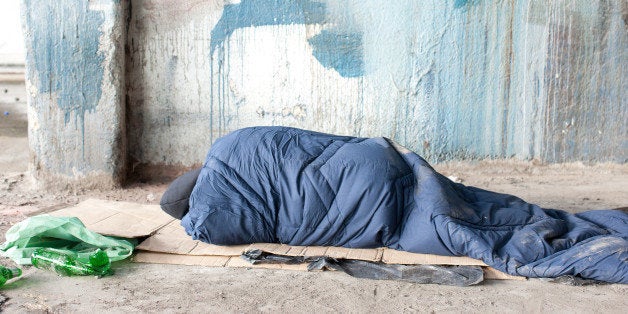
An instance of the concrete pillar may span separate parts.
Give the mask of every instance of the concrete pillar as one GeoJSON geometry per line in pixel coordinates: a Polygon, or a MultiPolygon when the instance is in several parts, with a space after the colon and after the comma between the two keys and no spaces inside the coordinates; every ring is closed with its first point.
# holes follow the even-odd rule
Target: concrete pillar
{"type": "Polygon", "coordinates": [[[110,187],[119,184],[124,178],[126,163],[125,96],[125,80],[124,75],[127,1],[113,0],[80,1],[68,0],[22,0],[22,16],[25,33],[26,55],[26,79],[28,103],[29,137],[32,173],[39,183],[48,188],[62,188],[70,186],[95,187],[110,187]]]}

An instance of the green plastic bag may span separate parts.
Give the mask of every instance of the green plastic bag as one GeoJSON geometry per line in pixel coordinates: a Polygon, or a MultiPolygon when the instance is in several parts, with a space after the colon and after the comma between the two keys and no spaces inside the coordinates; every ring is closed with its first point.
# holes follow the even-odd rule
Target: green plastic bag
{"type": "Polygon", "coordinates": [[[112,262],[122,260],[131,255],[137,242],[133,240],[104,236],[88,230],[77,217],[58,217],[47,215],[38,215],[27,219],[11,227],[6,234],[6,241],[0,248],[0,253],[10,258],[18,264],[23,265],[31,265],[31,254],[38,248],[53,248],[77,254],[77,259],[81,261],[88,261],[90,255],[94,254],[98,249],[105,251],[112,262]]]}

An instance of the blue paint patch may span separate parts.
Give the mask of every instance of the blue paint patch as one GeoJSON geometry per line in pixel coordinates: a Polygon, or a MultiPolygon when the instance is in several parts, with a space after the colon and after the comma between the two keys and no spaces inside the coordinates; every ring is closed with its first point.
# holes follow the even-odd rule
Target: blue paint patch
{"type": "Polygon", "coordinates": [[[455,0],[454,4],[454,8],[458,9],[466,6],[469,4],[472,5],[477,5],[478,0],[455,0]]]}
{"type": "Polygon", "coordinates": [[[239,3],[226,5],[223,10],[221,18],[211,32],[211,37],[210,46],[212,55],[216,48],[222,44],[236,29],[256,26],[277,25],[306,24],[324,23],[326,16],[326,7],[324,3],[307,0],[244,0],[239,3]]]}
{"type": "Polygon", "coordinates": [[[324,67],[335,69],[342,77],[356,77],[364,75],[363,46],[362,34],[358,33],[344,34],[323,30],[321,33],[307,40],[313,48],[313,55],[324,67]]]}
{"type": "MultiPolygon", "coordinates": [[[[226,5],[223,10],[222,16],[211,32],[210,49],[212,57],[217,48],[222,46],[227,39],[236,29],[249,27],[274,25],[310,24],[323,23],[327,21],[326,4],[310,0],[244,0],[240,3],[226,5]]],[[[333,68],[344,77],[353,77],[362,76],[364,72],[364,67],[362,41],[362,33],[353,33],[324,31],[309,40],[314,50],[314,56],[325,68],[333,68]]]]}
{"type": "Polygon", "coordinates": [[[64,113],[64,120],[66,124],[70,121],[71,114],[74,113],[75,119],[80,119],[81,128],[84,133],[84,116],[86,112],[95,110],[102,93],[101,86],[104,70],[102,64],[105,58],[104,54],[99,51],[99,39],[102,33],[100,29],[105,20],[103,12],[88,10],[89,2],[85,1],[70,2],[66,1],[24,1],[27,22],[30,34],[26,39],[31,41],[29,55],[36,79],[35,83],[40,93],[57,93],[57,104],[64,113]]]}
{"type": "Polygon", "coordinates": [[[455,0],[454,5],[455,8],[459,8],[465,6],[467,4],[468,0],[455,0]]]}

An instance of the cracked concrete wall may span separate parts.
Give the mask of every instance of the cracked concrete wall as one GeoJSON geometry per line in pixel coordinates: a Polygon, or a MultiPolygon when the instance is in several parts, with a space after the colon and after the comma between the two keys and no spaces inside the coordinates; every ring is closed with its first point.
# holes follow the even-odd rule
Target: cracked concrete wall
{"type": "Polygon", "coordinates": [[[133,0],[129,35],[130,59],[128,77],[130,155],[136,163],[192,165],[201,161],[212,142],[229,131],[252,125],[286,125],[325,132],[363,136],[385,136],[395,140],[434,161],[489,158],[539,159],[551,162],[580,161],[604,161],[627,162],[627,63],[626,3],[621,1],[388,1],[301,0],[297,1],[266,0],[169,2],[164,0],[133,0]]]}

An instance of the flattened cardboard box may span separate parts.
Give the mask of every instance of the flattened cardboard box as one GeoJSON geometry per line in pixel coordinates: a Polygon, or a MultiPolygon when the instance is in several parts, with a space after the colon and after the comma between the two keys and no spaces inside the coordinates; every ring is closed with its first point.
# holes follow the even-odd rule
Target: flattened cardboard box
{"type": "Polygon", "coordinates": [[[457,257],[410,253],[386,248],[368,249],[354,249],[339,247],[301,246],[291,246],[283,244],[260,243],[232,246],[217,246],[191,239],[185,232],[179,221],[164,213],[159,206],[125,202],[89,199],[74,206],[49,213],[55,216],[76,216],[91,230],[105,235],[129,238],[149,237],[136,247],[138,251],[134,259],[136,262],[210,266],[219,267],[240,267],[306,270],[307,264],[288,265],[282,264],[250,264],[239,257],[246,250],[258,249],[269,253],[292,256],[325,256],[336,258],[352,259],[393,264],[475,265],[484,267],[486,279],[523,279],[525,278],[508,275],[491,268],[481,261],[466,257],[457,257]]]}
{"type": "Polygon", "coordinates": [[[58,210],[50,213],[50,215],[57,216],[73,216],[79,218],[89,230],[105,235],[122,237],[127,238],[136,238],[149,236],[164,226],[175,220],[163,212],[159,206],[126,202],[92,199],[88,199],[74,206],[58,210]]]}
{"type": "Polygon", "coordinates": [[[362,260],[376,262],[382,262],[392,264],[427,264],[450,265],[467,265],[488,266],[481,261],[466,257],[457,257],[410,253],[385,248],[367,249],[355,249],[340,247],[303,246],[291,246],[283,244],[261,243],[233,246],[217,246],[191,239],[176,220],[165,226],[140,244],[136,249],[144,251],[181,255],[203,256],[205,255],[234,256],[238,257],[246,250],[258,249],[269,253],[290,256],[326,256],[334,258],[362,260]]]}

